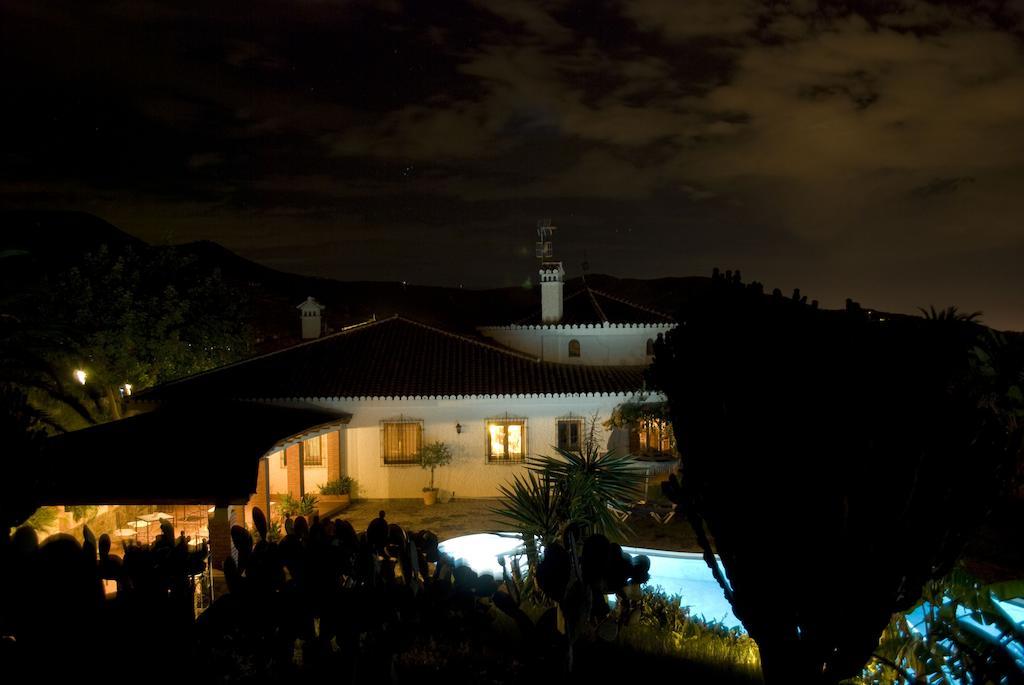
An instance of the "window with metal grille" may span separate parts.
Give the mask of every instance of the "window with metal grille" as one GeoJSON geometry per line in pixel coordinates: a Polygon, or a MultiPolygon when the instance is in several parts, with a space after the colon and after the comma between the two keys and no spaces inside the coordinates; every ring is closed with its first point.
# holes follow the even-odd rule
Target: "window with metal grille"
{"type": "Polygon", "coordinates": [[[568,347],[568,356],[571,358],[577,358],[581,356],[581,346],[579,341],[574,339],[569,342],[568,347]]]}
{"type": "Polygon", "coordinates": [[[304,441],[303,446],[303,465],[306,467],[316,467],[323,466],[322,436],[317,436],[304,441]]]}
{"type": "Polygon", "coordinates": [[[486,432],[487,440],[486,451],[488,463],[517,463],[522,462],[526,453],[526,419],[519,419],[501,418],[486,421],[486,432]]]}
{"type": "Polygon", "coordinates": [[[422,445],[422,421],[416,420],[400,419],[400,420],[381,421],[382,460],[385,465],[418,465],[420,461],[420,452],[422,445]]]}
{"type": "Polygon", "coordinates": [[[572,418],[559,419],[557,423],[557,445],[559,449],[578,453],[581,449],[581,443],[583,427],[582,419],[572,418]]]}

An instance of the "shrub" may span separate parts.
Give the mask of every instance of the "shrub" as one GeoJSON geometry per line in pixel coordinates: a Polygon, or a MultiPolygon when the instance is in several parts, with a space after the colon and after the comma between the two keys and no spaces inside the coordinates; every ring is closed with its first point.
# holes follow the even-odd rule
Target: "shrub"
{"type": "Polygon", "coordinates": [[[39,508],[26,522],[27,525],[38,531],[44,531],[52,527],[56,524],[58,516],[57,509],[54,507],[45,506],[39,508]]]}
{"type": "Polygon", "coordinates": [[[315,513],[318,500],[316,496],[311,493],[307,493],[298,499],[289,494],[284,495],[280,502],[281,513],[285,516],[292,517],[299,515],[302,516],[310,516],[315,513]]]}
{"type": "Polygon", "coordinates": [[[997,602],[1024,596],[1024,579],[985,585],[959,568],[943,578],[925,583],[920,603],[908,611],[894,615],[864,672],[851,682],[861,685],[872,683],[896,683],[910,681],[980,683],[1024,683],[1024,666],[1019,656],[1024,650],[1024,630],[997,602]]]}
{"type": "Polygon", "coordinates": [[[349,476],[342,476],[341,478],[327,482],[320,487],[320,494],[325,496],[354,495],[357,488],[357,481],[349,476]]]}

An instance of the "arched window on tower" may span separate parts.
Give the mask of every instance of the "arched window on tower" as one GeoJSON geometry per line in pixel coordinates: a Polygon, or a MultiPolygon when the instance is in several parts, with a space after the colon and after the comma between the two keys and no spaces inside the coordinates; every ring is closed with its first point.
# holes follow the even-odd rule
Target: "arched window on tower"
{"type": "Polygon", "coordinates": [[[568,356],[571,358],[579,358],[581,355],[581,349],[580,342],[574,339],[569,342],[568,347],[568,356]]]}
{"type": "Polygon", "coordinates": [[[649,338],[646,342],[646,356],[654,356],[654,340],[649,338]]]}

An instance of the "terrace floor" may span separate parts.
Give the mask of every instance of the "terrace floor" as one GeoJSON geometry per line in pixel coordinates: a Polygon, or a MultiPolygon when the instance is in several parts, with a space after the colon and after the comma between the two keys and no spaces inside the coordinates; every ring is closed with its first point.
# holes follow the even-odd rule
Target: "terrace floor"
{"type": "MultiPolygon", "coordinates": [[[[426,507],[420,499],[390,499],[386,500],[358,500],[337,516],[351,522],[357,531],[365,530],[370,521],[377,517],[379,510],[385,510],[387,522],[398,524],[411,533],[425,529],[436,533],[441,541],[462,535],[485,532],[500,532],[508,528],[500,526],[489,510],[500,503],[500,499],[459,499],[426,507]]],[[[678,551],[701,551],[690,527],[683,519],[675,518],[666,523],[659,523],[648,514],[634,514],[626,521],[633,533],[624,542],[628,545],[678,551]]]]}
{"type": "MultiPolygon", "coordinates": [[[[507,527],[499,526],[489,509],[501,503],[498,498],[474,499],[460,499],[428,506],[418,499],[363,499],[355,501],[344,511],[333,517],[348,520],[358,532],[366,530],[367,525],[384,509],[387,522],[400,525],[409,532],[431,530],[442,541],[458,536],[485,532],[507,532],[507,527]]],[[[624,542],[627,546],[644,547],[675,551],[701,552],[691,527],[682,519],[674,518],[666,523],[659,523],[651,516],[644,514],[634,514],[627,522],[633,533],[624,542]]],[[[221,571],[213,571],[215,596],[219,596],[228,591],[221,571]]]]}
{"type": "MultiPolygon", "coordinates": [[[[408,531],[431,530],[442,540],[467,534],[502,531],[489,509],[500,504],[500,499],[460,499],[427,507],[420,499],[359,500],[338,516],[349,520],[358,531],[365,530],[367,524],[383,509],[389,522],[401,525],[408,531]]],[[[979,530],[970,542],[964,556],[964,563],[969,571],[986,583],[1020,578],[1024,572],[1024,498],[1005,503],[999,507],[986,525],[979,530]]],[[[633,534],[625,541],[626,545],[676,551],[700,552],[694,533],[686,521],[677,517],[663,525],[647,514],[635,514],[627,520],[633,534]]]]}

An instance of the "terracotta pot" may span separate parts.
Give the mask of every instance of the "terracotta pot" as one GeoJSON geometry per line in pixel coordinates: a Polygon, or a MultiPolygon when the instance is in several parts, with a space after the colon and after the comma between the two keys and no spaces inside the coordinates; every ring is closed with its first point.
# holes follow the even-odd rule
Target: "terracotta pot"
{"type": "Polygon", "coordinates": [[[425,505],[429,506],[435,504],[437,500],[437,490],[435,489],[433,490],[427,490],[423,491],[423,500],[425,505]]]}

